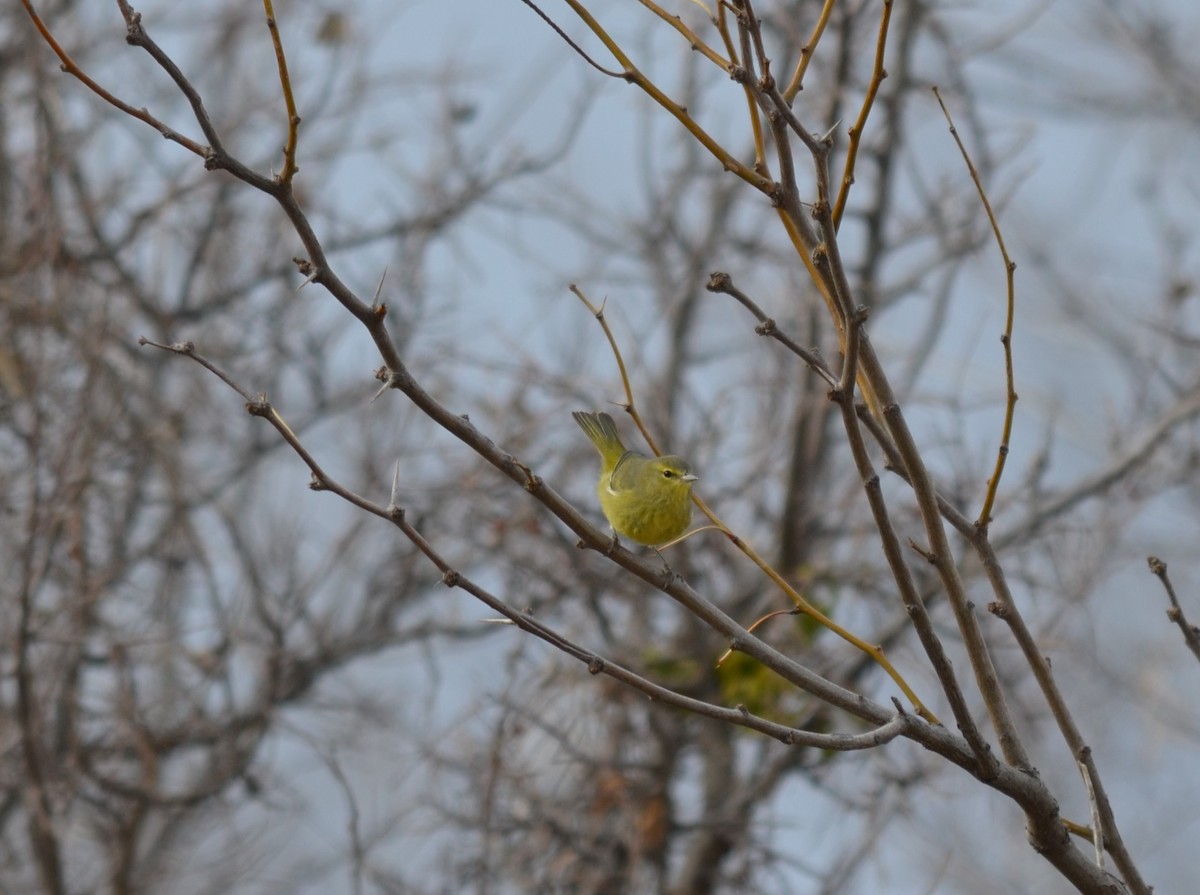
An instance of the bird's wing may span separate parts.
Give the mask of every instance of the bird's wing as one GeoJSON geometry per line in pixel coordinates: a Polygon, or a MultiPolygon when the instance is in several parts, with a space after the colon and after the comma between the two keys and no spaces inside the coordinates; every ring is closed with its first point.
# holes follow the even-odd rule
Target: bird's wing
{"type": "Polygon", "coordinates": [[[617,462],[611,473],[606,487],[610,494],[615,494],[634,488],[637,483],[636,478],[640,465],[637,461],[646,459],[634,451],[626,451],[617,462]]]}

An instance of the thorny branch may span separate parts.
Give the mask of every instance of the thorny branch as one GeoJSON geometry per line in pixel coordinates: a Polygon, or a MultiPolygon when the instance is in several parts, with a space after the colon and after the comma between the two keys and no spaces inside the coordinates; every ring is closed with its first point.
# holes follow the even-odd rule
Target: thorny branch
{"type": "MultiPolygon", "coordinates": [[[[719,7],[735,12],[742,70],[695,38],[710,62],[726,68],[753,100],[750,115],[765,117],[773,137],[779,181],[740,161],[639,69],[582,2],[566,1],[621,65],[617,73],[596,64],[552,22],[557,32],[598,70],[638,86],[690,133],[723,167],[772,200],[787,235],[842,335],[843,364],[840,374],[778,334],[775,325],[727,280],[716,281],[714,290],[731,295],[758,318],[760,327],[833,384],[848,441],[904,604],[947,695],[963,736],[868,700],[825,679],[757,639],[681,580],[663,581],[657,568],[622,548],[612,551],[613,562],[664,592],[729,640],[730,646],[756,658],[791,683],[875,726],[867,735],[818,735],[673,693],[568,640],[459,573],[407,519],[400,506],[379,506],[328,477],[266,397],[249,395],[187,344],[158,347],[196,359],[245,397],[249,412],[268,420],[313,473],[313,488],[329,491],[365,511],[391,522],[441,571],[445,585],[462,589],[524,630],[582,662],[659,700],[791,742],[830,748],[868,748],[902,735],[953,762],[1022,805],[1033,845],[1082,892],[1149,892],[1124,846],[1090,751],[1078,732],[1013,601],[986,530],[1005,455],[1014,402],[1011,354],[1006,354],[1010,402],[1001,453],[975,534],[964,532],[953,507],[940,495],[868,337],[841,257],[836,233],[842,202],[831,197],[828,165],[831,143],[806,127],[791,106],[834,4],[829,1],[783,92],[775,84],[760,25],[748,0],[733,0],[719,7]],[[1096,813],[1095,831],[1125,878],[1122,885],[1069,843],[1055,800],[1030,763],[946,535],[943,520],[950,520],[982,559],[997,600],[991,611],[1007,622],[1080,764],[1096,813]],[[924,523],[927,544],[918,547],[940,579],[1000,743],[1004,763],[996,761],[968,711],[958,683],[924,614],[865,448],[861,427],[870,430],[912,489],[924,523]],[[795,166],[794,139],[811,155],[817,194],[806,203],[795,166]],[[855,400],[856,385],[863,393],[866,408],[855,400]]],[[[206,168],[220,169],[274,198],[304,244],[307,256],[297,262],[302,276],[325,289],[366,328],[384,363],[380,378],[507,478],[520,486],[594,549],[609,541],[525,465],[430,395],[406,367],[385,324],[386,306],[362,301],[333,271],[321,242],[292,191],[298,120],[270,2],[266,3],[289,117],[284,169],[276,179],[255,172],[227,153],[198,93],[166,53],[147,36],[139,14],[120,0],[130,43],[147,51],[186,96],[208,147],[175,132],[145,110],[134,109],[101,87],[71,60],[27,0],[21,0],[38,31],[60,59],[63,69],[108,103],[205,159],[206,168]]],[[[881,81],[886,17],[879,36],[876,74],[881,81]]],[[[1000,241],[1011,280],[1007,336],[1012,330],[1011,264],[1000,241]]],[[[696,36],[650,5],[688,40],[696,36]]]]}

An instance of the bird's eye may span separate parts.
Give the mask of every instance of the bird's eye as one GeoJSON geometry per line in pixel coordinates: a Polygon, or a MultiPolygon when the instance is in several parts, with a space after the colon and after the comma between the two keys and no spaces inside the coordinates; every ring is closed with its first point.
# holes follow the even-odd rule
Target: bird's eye
{"type": "Polygon", "coordinates": [[[674,477],[675,473],[669,469],[665,469],[663,472],[664,477],[669,478],[674,477]]]}

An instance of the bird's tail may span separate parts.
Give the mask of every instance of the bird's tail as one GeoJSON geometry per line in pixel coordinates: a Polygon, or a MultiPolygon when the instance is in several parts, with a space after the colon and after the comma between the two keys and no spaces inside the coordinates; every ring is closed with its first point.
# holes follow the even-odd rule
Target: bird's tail
{"type": "Polygon", "coordinates": [[[614,466],[626,452],[613,418],[608,413],[573,412],[572,416],[599,452],[606,468],[614,466]]]}

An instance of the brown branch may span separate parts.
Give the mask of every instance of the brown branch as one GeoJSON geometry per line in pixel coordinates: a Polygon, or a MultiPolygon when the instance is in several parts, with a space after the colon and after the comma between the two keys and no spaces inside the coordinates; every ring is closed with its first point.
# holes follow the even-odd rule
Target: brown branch
{"type": "Polygon", "coordinates": [[[837,378],[829,369],[822,357],[814,350],[805,349],[778,327],[775,320],[767,315],[753,300],[734,285],[732,277],[727,273],[718,271],[712,273],[706,286],[708,291],[730,295],[750,312],[760,323],[754,330],[758,335],[774,339],[794,354],[831,386],[837,385],[837,378]]]}
{"type": "MultiPolygon", "coordinates": [[[[179,133],[152,115],[144,108],[136,108],[121,100],[101,86],[83,71],[59,43],[33,8],[31,0],[20,0],[42,38],[61,60],[61,70],[74,77],[107,103],[128,115],[147,124],[156,130],[164,137],[182,146],[202,158],[207,158],[211,150],[179,133]]],[[[130,10],[126,15],[127,22],[140,19],[139,15],[130,10]]],[[[126,4],[120,3],[123,14],[128,8],[126,4]]]]}
{"type": "Polygon", "coordinates": [[[1092,753],[1076,723],[1056,682],[1049,662],[1038,647],[1013,598],[998,558],[983,528],[977,528],[972,544],[983,565],[985,574],[998,600],[987,605],[988,611],[1005,621],[1031,670],[1063,738],[1076,761],[1084,771],[1084,780],[1088,795],[1103,828],[1105,845],[1132,891],[1148,895],[1149,891],[1124,843],[1092,753]]]}
{"type": "Polygon", "coordinates": [[[591,66],[604,75],[618,79],[625,80],[625,72],[610,70],[598,63],[585,51],[546,13],[530,0],[521,0],[525,5],[531,9],[578,55],[591,66]]]}
{"type": "MultiPolygon", "coordinates": [[[[352,505],[392,523],[438,569],[446,586],[462,589],[521,629],[586,664],[592,674],[602,673],[631,686],[654,699],[697,714],[756,730],[788,744],[843,751],[873,748],[910,731],[916,719],[900,710],[885,717],[871,712],[877,728],[862,734],[819,734],[790,727],[751,714],[742,707],[726,708],[689,697],[657,684],[577,644],[498,597],[455,569],[409,521],[394,499],[384,507],[348,489],[329,476],[270,402],[261,395],[248,401],[247,410],[253,416],[266,419],[307,466],[312,476],[311,489],[335,494],[352,505]]],[[[251,393],[205,357],[197,353],[192,342],[164,345],[142,338],[139,343],[193,359],[244,398],[251,393]]],[[[749,634],[730,621],[728,627],[735,636],[734,647],[754,656],[760,650],[748,648],[749,634]]],[[[608,539],[586,524],[580,534],[607,545],[608,539]]],[[[817,677],[803,669],[801,675],[811,682],[817,677]]],[[[861,707],[866,703],[856,696],[852,700],[861,707]]],[[[797,670],[801,667],[787,659],[787,664],[797,670]]],[[[828,689],[836,686],[824,681],[828,689]]]]}

